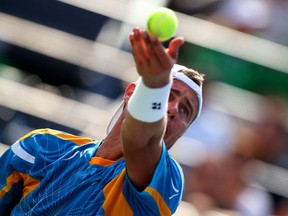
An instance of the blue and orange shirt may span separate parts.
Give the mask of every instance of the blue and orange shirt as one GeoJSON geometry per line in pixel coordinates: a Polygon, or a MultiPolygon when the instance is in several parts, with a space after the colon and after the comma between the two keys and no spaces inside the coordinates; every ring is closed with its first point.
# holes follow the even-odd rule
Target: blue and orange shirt
{"type": "Polygon", "coordinates": [[[170,215],[174,213],[181,200],[183,194],[184,180],[182,170],[176,161],[170,157],[164,143],[162,153],[150,184],[142,191],[136,190],[127,174],[124,160],[112,161],[94,156],[102,141],[98,142],[88,138],[73,135],[59,131],[48,129],[40,129],[31,132],[16,142],[0,157],[0,215],[61,215],[75,215],[119,216],[142,215],[148,216],[157,215],[170,215]]]}

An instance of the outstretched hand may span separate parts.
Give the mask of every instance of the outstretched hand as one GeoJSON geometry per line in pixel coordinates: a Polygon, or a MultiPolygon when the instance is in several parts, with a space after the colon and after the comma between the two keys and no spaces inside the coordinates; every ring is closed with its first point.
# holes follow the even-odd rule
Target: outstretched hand
{"type": "Polygon", "coordinates": [[[174,38],[169,44],[168,48],[166,49],[156,36],[148,34],[147,30],[142,30],[137,27],[132,30],[129,36],[130,41],[138,74],[142,77],[144,83],[147,87],[154,88],[159,88],[164,86],[169,83],[170,79],[172,79],[171,74],[171,70],[173,66],[176,62],[178,57],[179,49],[184,43],[184,39],[181,37],[174,38]]]}

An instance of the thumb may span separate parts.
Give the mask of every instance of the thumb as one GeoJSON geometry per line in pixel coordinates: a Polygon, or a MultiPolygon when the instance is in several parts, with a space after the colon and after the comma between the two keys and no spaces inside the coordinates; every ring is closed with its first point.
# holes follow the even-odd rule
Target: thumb
{"type": "Polygon", "coordinates": [[[174,59],[176,60],[178,58],[179,48],[183,45],[185,41],[183,37],[178,37],[171,40],[171,42],[169,44],[168,50],[168,54],[174,59]]]}

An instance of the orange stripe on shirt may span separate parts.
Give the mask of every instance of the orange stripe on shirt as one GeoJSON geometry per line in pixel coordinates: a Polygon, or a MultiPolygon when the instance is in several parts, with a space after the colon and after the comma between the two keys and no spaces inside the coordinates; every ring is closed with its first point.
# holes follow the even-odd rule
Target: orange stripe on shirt
{"type": "Polygon", "coordinates": [[[6,182],[6,186],[0,190],[0,198],[2,198],[5,194],[9,192],[13,185],[13,184],[17,183],[22,180],[23,180],[23,184],[22,195],[21,199],[22,199],[32,191],[39,185],[40,181],[29,176],[28,174],[20,173],[16,171],[14,171],[7,177],[6,182]]]}
{"type": "Polygon", "coordinates": [[[58,137],[62,139],[68,140],[78,145],[81,145],[86,144],[90,142],[94,142],[94,140],[90,138],[82,137],[70,134],[59,132],[61,131],[50,129],[37,129],[35,130],[34,130],[29,133],[21,138],[19,141],[40,133],[45,134],[50,134],[58,137]]]}
{"type": "Polygon", "coordinates": [[[40,183],[40,181],[36,179],[33,178],[27,174],[23,173],[19,173],[24,181],[23,186],[23,191],[22,189],[23,194],[21,198],[22,199],[35,189],[40,183]]]}
{"type": "Polygon", "coordinates": [[[18,182],[22,179],[19,173],[15,171],[13,172],[7,177],[6,182],[6,186],[1,189],[0,192],[0,198],[1,198],[7,193],[8,193],[13,185],[14,184],[18,182]]]}
{"type": "Polygon", "coordinates": [[[69,134],[65,134],[57,133],[59,134],[54,134],[57,136],[63,139],[68,140],[72,142],[77,144],[78,145],[83,145],[91,142],[95,142],[92,139],[84,137],[77,136],[69,134]]]}
{"type": "Polygon", "coordinates": [[[161,216],[162,215],[170,215],[172,214],[169,208],[158,191],[151,187],[148,187],[144,190],[147,192],[152,196],[158,205],[159,211],[161,216]]]}
{"type": "Polygon", "coordinates": [[[105,196],[105,200],[103,204],[103,208],[105,212],[105,215],[118,215],[133,216],[133,212],[128,203],[122,192],[123,187],[126,174],[125,169],[120,173],[120,175],[111,181],[103,190],[104,196],[105,196]]]}
{"type": "Polygon", "coordinates": [[[115,163],[115,161],[107,159],[106,159],[99,157],[92,157],[90,161],[90,165],[95,164],[102,166],[108,166],[114,163],[115,163]]]}

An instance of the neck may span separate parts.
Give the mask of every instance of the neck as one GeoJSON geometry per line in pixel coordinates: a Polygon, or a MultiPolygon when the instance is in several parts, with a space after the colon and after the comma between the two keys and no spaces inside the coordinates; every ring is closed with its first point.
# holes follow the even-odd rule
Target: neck
{"type": "Polygon", "coordinates": [[[99,157],[115,161],[122,159],[123,159],[123,148],[121,136],[121,126],[122,122],[121,119],[119,119],[111,131],[104,140],[102,144],[100,146],[95,155],[97,157],[99,157]]]}

